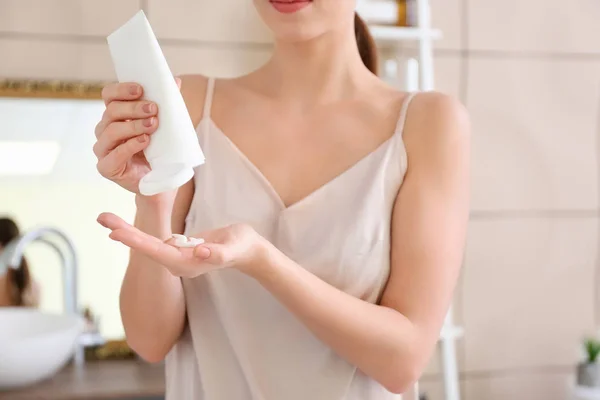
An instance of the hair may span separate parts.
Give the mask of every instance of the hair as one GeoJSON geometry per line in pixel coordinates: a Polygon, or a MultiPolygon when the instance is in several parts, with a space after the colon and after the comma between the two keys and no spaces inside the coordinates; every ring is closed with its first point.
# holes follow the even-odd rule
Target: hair
{"type": "Polygon", "coordinates": [[[355,35],[360,56],[364,64],[373,74],[378,75],[378,58],[377,47],[366,23],[365,23],[355,11],[354,24],[355,35]]]}
{"type": "MultiPolygon", "coordinates": [[[[31,277],[28,264],[25,258],[23,257],[19,266],[16,270],[9,268],[6,273],[6,288],[12,306],[21,306],[25,305],[24,293],[31,283],[31,277]]],[[[0,246],[5,247],[13,240],[19,237],[20,231],[15,221],[9,218],[0,218],[0,246]]]]}

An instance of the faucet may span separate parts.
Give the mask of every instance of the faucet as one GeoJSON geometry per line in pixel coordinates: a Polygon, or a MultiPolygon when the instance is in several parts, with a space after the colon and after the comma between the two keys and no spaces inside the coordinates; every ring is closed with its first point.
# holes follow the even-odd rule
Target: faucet
{"type": "MultiPolygon", "coordinates": [[[[66,234],[56,228],[48,227],[40,227],[24,234],[10,242],[0,253],[0,274],[3,274],[8,268],[17,269],[21,263],[24,253],[25,248],[30,244],[37,241],[47,244],[56,251],[60,258],[62,266],[63,286],[64,293],[63,298],[65,312],[75,315],[79,315],[78,308],[77,278],[78,262],[74,244],[66,234]],[[65,246],[59,246],[54,239],[58,238],[65,246]]],[[[75,362],[81,364],[84,359],[83,346],[78,343],[75,353],[75,362]]]]}

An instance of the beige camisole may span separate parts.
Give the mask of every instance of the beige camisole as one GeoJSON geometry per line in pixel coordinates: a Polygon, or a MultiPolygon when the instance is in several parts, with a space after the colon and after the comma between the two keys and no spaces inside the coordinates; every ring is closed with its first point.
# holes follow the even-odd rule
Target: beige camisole
{"type": "MultiPolygon", "coordinates": [[[[395,133],[377,148],[340,175],[292,206],[286,207],[266,178],[260,172],[212,121],[210,114],[214,85],[212,78],[208,85],[203,119],[197,127],[199,141],[206,157],[206,163],[195,170],[195,192],[186,222],[185,234],[189,235],[241,222],[249,223],[261,234],[297,263],[330,284],[365,301],[375,303],[379,301],[390,272],[390,228],[393,205],[406,171],[407,161],[402,135],[408,107],[413,95],[408,96],[402,108],[395,133]]],[[[256,281],[233,269],[216,271],[193,279],[183,279],[188,323],[182,336],[166,358],[167,400],[384,400],[398,398],[338,355],[314,336],[303,324],[256,281]]]]}

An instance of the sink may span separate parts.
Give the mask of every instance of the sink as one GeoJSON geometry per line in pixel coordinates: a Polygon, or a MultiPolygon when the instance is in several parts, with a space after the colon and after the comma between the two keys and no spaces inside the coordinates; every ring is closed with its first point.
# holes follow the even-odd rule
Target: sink
{"type": "Polygon", "coordinates": [[[74,315],[46,313],[32,308],[8,308],[0,308],[0,390],[13,389],[33,384],[52,376],[60,370],[73,356],[79,336],[83,330],[84,322],[82,318],[74,315]]]}

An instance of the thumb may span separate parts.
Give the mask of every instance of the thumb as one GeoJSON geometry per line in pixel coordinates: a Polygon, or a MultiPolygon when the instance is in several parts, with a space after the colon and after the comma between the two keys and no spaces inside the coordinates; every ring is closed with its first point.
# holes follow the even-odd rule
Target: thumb
{"type": "Polygon", "coordinates": [[[221,265],[226,263],[228,259],[228,250],[226,246],[221,244],[213,243],[206,243],[201,245],[196,246],[194,250],[194,256],[208,263],[215,265],[221,265]]]}

